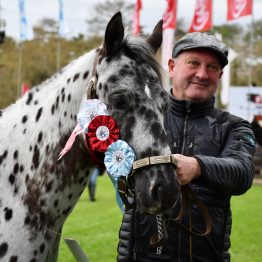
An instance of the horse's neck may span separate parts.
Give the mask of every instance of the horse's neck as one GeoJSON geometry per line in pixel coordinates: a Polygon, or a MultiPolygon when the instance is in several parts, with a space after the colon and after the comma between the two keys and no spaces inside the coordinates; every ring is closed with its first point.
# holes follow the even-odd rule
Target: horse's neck
{"type": "MultiPolygon", "coordinates": [[[[48,205],[50,199],[61,192],[60,197],[62,200],[63,194],[68,194],[69,199],[73,206],[74,198],[77,199],[85,181],[80,179],[82,175],[79,161],[85,159],[83,147],[78,139],[72,151],[59,163],[57,163],[57,158],[68,137],[76,124],[76,116],[85,97],[85,92],[92,67],[94,58],[94,51],[75,61],[64,69],[62,73],[58,74],[38,87],[34,88],[27,94],[14,104],[4,110],[3,114],[0,119],[0,128],[1,132],[0,141],[1,147],[0,156],[4,155],[0,165],[0,173],[6,176],[5,180],[10,190],[10,196],[14,193],[21,196],[25,204],[31,213],[35,211],[34,205],[40,205],[40,197],[48,205]],[[76,195],[70,195],[75,187],[77,190],[76,195]],[[32,194],[39,197],[32,202],[32,194]],[[37,192],[30,192],[35,189],[37,192]]],[[[59,206],[59,197],[56,197],[59,206]]],[[[68,204],[67,206],[61,208],[69,208],[68,204]]],[[[4,187],[2,183],[0,189],[4,187]]],[[[49,205],[54,205],[53,201],[49,205]]]]}

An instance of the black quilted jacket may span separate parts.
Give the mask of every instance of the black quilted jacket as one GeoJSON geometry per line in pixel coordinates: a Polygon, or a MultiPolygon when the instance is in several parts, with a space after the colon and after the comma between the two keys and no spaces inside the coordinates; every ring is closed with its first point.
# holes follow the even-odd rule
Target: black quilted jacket
{"type": "MultiPolygon", "coordinates": [[[[202,170],[201,178],[189,184],[206,205],[213,220],[213,227],[211,233],[204,237],[192,237],[192,260],[204,262],[230,261],[229,249],[230,245],[230,233],[232,223],[230,205],[230,199],[232,195],[239,195],[245,193],[252,184],[254,170],[253,157],[255,150],[255,142],[253,133],[248,122],[240,118],[214,108],[214,99],[203,103],[192,103],[184,101],[178,101],[172,98],[172,105],[165,118],[165,125],[173,154],[178,153],[188,156],[193,156],[197,158],[202,170]]],[[[155,216],[140,214],[134,209],[125,212],[119,235],[120,239],[118,247],[118,254],[117,261],[139,261],[143,262],[162,261],[190,261],[189,256],[190,252],[189,235],[174,223],[170,223],[168,227],[168,239],[162,249],[162,255],[156,255],[156,250],[149,247],[149,239],[157,230],[155,216]]],[[[191,208],[193,231],[204,232],[204,221],[198,208],[192,203],[191,208]]],[[[188,214],[186,213],[181,223],[188,225],[188,214]]],[[[177,215],[178,206],[173,211],[173,217],[177,215]]]]}

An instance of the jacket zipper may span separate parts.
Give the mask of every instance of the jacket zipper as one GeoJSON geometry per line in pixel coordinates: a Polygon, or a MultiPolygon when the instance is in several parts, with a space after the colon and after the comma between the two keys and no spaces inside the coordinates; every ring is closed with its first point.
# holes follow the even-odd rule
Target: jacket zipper
{"type": "Polygon", "coordinates": [[[188,122],[189,115],[190,111],[190,107],[191,103],[188,103],[187,105],[187,109],[184,123],[183,136],[183,141],[181,150],[181,154],[185,155],[184,154],[185,148],[186,138],[186,134],[188,122]]]}

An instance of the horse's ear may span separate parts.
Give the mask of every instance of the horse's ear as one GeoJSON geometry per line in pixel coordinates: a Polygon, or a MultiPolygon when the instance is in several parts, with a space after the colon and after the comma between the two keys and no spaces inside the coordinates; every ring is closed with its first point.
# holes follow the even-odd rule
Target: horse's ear
{"type": "Polygon", "coordinates": [[[163,37],[162,34],[163,20],[160,20],[156,26],[155,27],[152,33],[147,39],[148,44],[149,44],[155,53],[156,53],[160,46],[161,46],[163,37]]]}
{"type": "Polygon", "coordinates": [[[121,12],[117,12],[111,19],[107,25],[104,40],[103,47],[104,55],[107,56],[113,56],[118,53],[119,50],[122,44],[123,39],[124,35],[124,29],[122,21],[122,17],[121,12]]]}

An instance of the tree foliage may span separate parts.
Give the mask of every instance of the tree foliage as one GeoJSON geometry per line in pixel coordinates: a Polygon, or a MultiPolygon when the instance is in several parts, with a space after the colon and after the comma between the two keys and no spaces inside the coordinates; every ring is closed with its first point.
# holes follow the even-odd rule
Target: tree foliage
{"type": "Polygon", "coordinates": [[[117,12],[121,10],[125,26],[130,26],[132,22],[133,15],[134,9],[134,4],[128,2],[123,0],[105,0],[104,2],[100,2],[95,5],[94,6],[93,15],[86,20],[88,28],[88,32],[92,35],[103,35],[106,26],[111,17],[117,12]]]}

